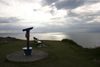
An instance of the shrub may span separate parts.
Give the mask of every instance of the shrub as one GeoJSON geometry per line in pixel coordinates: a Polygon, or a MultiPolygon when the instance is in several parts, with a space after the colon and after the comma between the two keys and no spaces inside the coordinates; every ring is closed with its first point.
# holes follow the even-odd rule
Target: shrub
{"type": "Polygon", "coordinates": [[[77,43],[72,40],[68,39],[62,39],[62,41],[67,42],[73,45],[77,45],[77,43]]]}
{"type": "Polygon", "coordinates": [[[62,39],[63,42],[71,43],[70,44],[75,46],[80,47],[82,48],[83,47],[77,44],[77,43],[72,40],[68,39],[62,39]]]}

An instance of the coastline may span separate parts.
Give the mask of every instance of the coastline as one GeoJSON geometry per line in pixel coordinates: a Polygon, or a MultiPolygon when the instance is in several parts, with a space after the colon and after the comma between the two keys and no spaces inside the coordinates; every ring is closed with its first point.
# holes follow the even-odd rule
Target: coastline
{"type": "MultiPolygon", "coordinates": [[[[45,67],[49,65],[49,67],[51,67],[51,65],[53,65],[53,67],[58,65],[58,67],[61,67],[61,65],[65,65],[63,67],[69,66],[74,67],[73,65],[75,64],[76,67],[85,66],[97,67],[94,65],[98,64],[98,67],[100,66],[99,63],[100,65],[99,59],[100,61],[100,55],[99,50],[100,52],[100,47],[96,48],[83,48],[83,47],[78,45],[77,43],[72,40],[68,39],[63,39],[62,41],[46,40],[42,40],[44,44],[48,46],[49,47],[45,47],[39,48],[35,45],[33,41],[30,41],[30,46],[33,47],[33,50],[42,50],[47,52],[48,53],[48,57],[42,60],[41,60],[34,62],[36,61],[29,63],[29,65],[30,67],[32,66],[37,67],[35,66],[39,66],[39,64],[43,67],[45,67]],[[31,65],[34,64],[36,65],[31,65]],[[52,61],[52,64],[51,63],[52,61]],[[69,63],[66,63],[67,62],[69,63]]],[[[22,49],[25,45],[26,47],[26,42],[25,40],[15,39],[17,38],[8,37],[4,38],[0,37],[0,64],[3,64],[1,65],[0,65],[1,67],[4,66],[6,67],[7,66],[9,67],[14,65],[19,66],[21,65],[20,62],[15,62],[15,65],[14,63],[9,61],[5,58],[6,56],[7,55],[14,52],[18,51],[22,51],[22,49]],[[9,64],[5,65],[5,62],[9,64]]],[[[23,62],[23,64],[22,67],[24,64],[23,62]]]]}
{"type": "MultiPolygon", "coordinates": [[[[92,48],[99,47],[100,45],[100,40],[99,42],[100,38],[100,33],[67,33],[61,32],[63,33],[59,32],[53,32],[49,33],[31,33],[30,36],[30,40],[33,40],[33,37],[36,37],[40,39],[41,40],[57,40],[61,41],[61,40],[66,38],[69,39],[73,40],[74,41],[79,45],[80,45],[85,48],[92,48]]],[[[0,36],[5,37],[9,37],[7,36],[18,38],[16,39],[26,40],[24,33],[25,32],[21,33],[12,33],[6,34],[8,33],[4,34],[0,34],[0,36]]]]}

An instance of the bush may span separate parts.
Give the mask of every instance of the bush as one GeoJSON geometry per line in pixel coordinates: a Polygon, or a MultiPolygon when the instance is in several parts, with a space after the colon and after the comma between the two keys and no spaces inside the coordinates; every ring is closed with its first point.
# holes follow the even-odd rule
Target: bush
{"type": "Polygon", "coordinates": [[[68,39],[62,39],[62,41],[67,42],[73,45],[77,45],[77,43],[72,40],[68,39]]]}
{"type": "Polygon", "coordinates": [[[62,39],[63,42],[71,43],[70,44],[75,46],[80,47],[82,48],[83,47],[77,44],[77,43],[72,40],[68,39],[62,39]]]}

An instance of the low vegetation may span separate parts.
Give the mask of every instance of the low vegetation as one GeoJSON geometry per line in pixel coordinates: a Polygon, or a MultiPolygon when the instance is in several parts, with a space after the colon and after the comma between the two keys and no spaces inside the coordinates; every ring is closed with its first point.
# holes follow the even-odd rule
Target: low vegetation
{"type": "Polygon", "coordinates": [[[80,47],[82,48],[83,47],[77,44],[77,43],[70,39],[62,39],[63,42],[71,43],[70,44],[75,46],[80,47]]]}
{"type": "Polygon", "coordinates": [[[83,48],[83,47],[79,45],[75,42],[73,40],[67,39],[63,39],[62,41],[69,43],[72,45],[79,47],[86,53],[85,55],[90,59],[100,60],[100,47],[92,48],[83,48]]]}
{"type": "Polygon", "coordinates": [[[100,57],[100,47],[96,48],[84,48],[81,46],[77,45],[77,42],[76,44],[73,40],[65,39],[61,40],[63,41],[58,41],[46,40],[42,40],[44,44],[48,46],[49,47],[45,47],[39,48],[35,45],[33,41],[30,41],[30,46],[34,47],[33,48],[33,50],[39,50],[46,51],[48,53],[48,57],[47,57],[44,59],[38,61],[28,62],[12,62],[7,60],[6,57],[9,54],[17,51],[21,51],[23,47],[27,46],[26,45],[26,41],[17,39],[16,38],[8,37],[2,38],[4,37],[0,37],[0,45],[1,43],[0,48],[0,67],[57,67],[55,66],[60,67],[100,67],[100,61],[99,63],[100,57]]]}

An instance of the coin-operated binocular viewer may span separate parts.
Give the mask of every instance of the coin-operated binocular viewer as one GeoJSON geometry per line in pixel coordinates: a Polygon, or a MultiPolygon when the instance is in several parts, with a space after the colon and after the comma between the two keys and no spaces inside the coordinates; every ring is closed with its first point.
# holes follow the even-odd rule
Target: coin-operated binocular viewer
{"type": "Polygon", "coordinates": [[[31,55],[32,51],[32,47],[29,47],[29,39],[30,35],[28,34],[30,34],[30,30],[34,28],[32,27],[28,28],[22,30],[27,32],[26,33],[25,35],[27,39],[27,47],[23,47],[23,48],[25,55],[31,55]]]}

